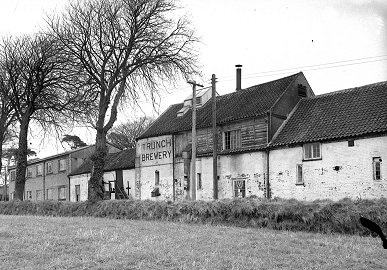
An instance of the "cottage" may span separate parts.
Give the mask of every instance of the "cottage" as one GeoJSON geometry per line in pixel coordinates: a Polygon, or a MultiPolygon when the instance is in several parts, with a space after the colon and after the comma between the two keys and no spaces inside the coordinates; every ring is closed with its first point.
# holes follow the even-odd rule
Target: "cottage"
{"type": "Polygon", "coordinates": [[[387,160],[387,81],[330,93],[306,99],[302,99],[274,137],[270,145],[269,163],[270,167],[270,187],[273,196],[284,198],[295,198],[301,200],[330,199],[336,200],[346,197],[354,199],[367,199],[387,197],[387,166],[383,166],[383,161],[387,160]]]}
{"type": "MultiPolygon", "coordinates": [[[[94,152],[96,146],[86,146],[81,148],[50,156],[43,159],[35,159],[28,161],[25,186],[24,199],[36,201],[43,200],[57,200],[64,201],[69,200],[69,183],[68,174],[73,172],[77,168],[94,152]]],[[[16,166],[11,166],[9,169],[9,180],[10,178],[9,189],[10,199],[13,199],[14,189],[15,191],[16,166]]],[[[108,146],[109,152],[116,152],[121,150],[111,145],[108,146]]]]}
{"type": "MultiPolygon", "coordinates": [[[[134,198],[135,174],[135,154],[136,156],[135,148],[133,148],[114,153],[108,154],[105,161],[103,180],[105,184],[106,199],[123,199],[134,198]]],[[[91,176],[92,164],[90,160],[88,160],[73,172],[69,174],[70,197],[70,201],[86,201],[88,197],[88,182],[91,176]]]]}

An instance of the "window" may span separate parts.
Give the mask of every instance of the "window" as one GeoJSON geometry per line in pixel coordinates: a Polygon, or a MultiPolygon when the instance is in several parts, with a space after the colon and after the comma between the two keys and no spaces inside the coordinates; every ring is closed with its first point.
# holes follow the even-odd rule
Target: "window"
{"type": "Polygon", "coordinates": [[[303,97],[307,97],[307,93],[306,86],[302,85],[303,84],[298,84],[298,96],[303,97]]]}
{"type": "Polygon", "coordinates": [[[321,145],[318,141],[317,143],[304,144],[303,148],[304,152],[304,160],[308,160],[321,159],[321,145]]]}
{"type": "Polygon", "coordinates": [[[202,189],[202,182],[201,173],[197,173],[197,189],[202,189]]]}
{"type": "Polygon", "coordinates": [[[66,159],[63,159],[59,160],[59,171],[65,171],[66,169],[66,159]]]}
{"type": "Polygon", "coordinates": [[[232,130],[234,131],[230,131],[224,132],[223,141],[223,148],[224,150],[228,150],[235,149],[240,147],[240,130],[232,130]]]}
{"type": "Polygon", "coordinates": [[[43,200],[43,191],[41,190],[36,190],[36,200],[38,201],[43,200]]]}
{"type": "Polygon", "coordinates": [[[62,201],[65,200],[66,200],[66,192],[65,194],[66,189],[65,186],[62,186],[58,188],[58,200],[62,201]]]}
{"type": "Polygon", "coordinates": [[[303,185],[304,183],[302,168],[302,164],[297,164],[296,167],[296,185],[303,185]]]}
{"type": "Polygon", "coordinates": [[[233,187],[234,197],[237,198],[244,198],[245,196],[245,180],[234,180],[233,183],[233,187]]]}
{"type": "Polygon", "coordinates": [[[47,162],[46,165],[46,174],[48,174],[53,173],[52,168],[52,162],[47,162]]]}
{"type": "Polygon", "coordinates": [[[47,189],[46,196],[48,201],[49,200],[53,200],[53,194],[52,189],[47,189]]]}
{"type": "Polygon", "coordinates": [[[32,200],[32,191],[26,191],[26,200],[32,200]]]}
{"type": "Polygon", "coordinates": [[[16,177],[16,171],[14,170],[12,171],[10,171],[10,179],[11,181],[15,181],[16,177]]]}
{"type": "Polygon", "coordinates": [[[350,140],[348,140],[348,147],[354,147],[354,140],[352,139],[350,140]]]}
{"type": "Polygon", "coordinates": [[[43,173],[43,168],[42,164],[38,164],[36,167],[37,176],[41,176],[43,173]]]}
{"type": "Polygon", "coordinates": [[[373,179],[376,180],[381,180],[381,165],[382,159],[379,157],[374,157],[373,160],[373,179]]]}
{"type": "Polygon", "coordinates": [[[27,173],[26,171],[27,176],[26,174],[27,178],[31,178],[32,176],[32,168],[31,167],[27,167],[27,173]]]}
{"type": "Polygon", "coordinates": [[[80,201],[80,185],[75,185],[75,201],[78,201],[76,202],[80,201]]]}
{"type": "Polygon", "coordinates": [[[201,105],[201,97],[196,97],[196,103],[197,105],[201,105]]]}
{"type": "Polygon", "coordinates": [[[155,185],[159,185],[159,181],[160,179],[159,176],[160,178],[159,172],[157,169],[155,172],[155,185]]]}

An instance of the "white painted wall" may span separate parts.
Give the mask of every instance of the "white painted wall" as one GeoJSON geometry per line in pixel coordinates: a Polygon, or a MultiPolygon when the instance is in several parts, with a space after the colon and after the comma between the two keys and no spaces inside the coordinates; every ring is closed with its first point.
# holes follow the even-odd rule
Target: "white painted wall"
{"type": "Polygon", "coordinates": [[[270,181],[272,196],[283,198],[294,198],[300,200],[304,200],[327,199],[338,200],[345,197],[367,199],[387,197],[387,166],[385,166],[387,159],[387,136],[382,137],[367,138],[355,140],[355,147],[348,147],[347,141],[321,143],[322,159],[313,161],[302,161],[302,147],[283,148],[270,151],[270,181]],[[383,180],[377,181],[373,180],[373,170],[372,157],[382,157],[381,174],[383,180]],[[296,185],[296,165],[302,163],[305,186],[296,185]],[[339,166],[339,171],[334,170],[335,166],[339,166]]]}
{"type": "MultiPolygon", "coordinates": [[[[264,197],[266,161],[266,155],[264,151],[255,152],[232,155],[226,155],[218,156],[218,173],[219,177],[218,184],[218,199],[233,198],[233,180],[242,179],[246,181],[246,197],[254,195],[258,197],[264,197]]],[[[173,200],[173,164],[161,164],[163,165],[147,166],[141,167],[141,199],[164,200],[173,200]],[[151,191],[156,187],[155,182],[155,172],[157,169],[160,174],[160,185],[159,185],[161,196],[151,198],[151,191]]],[[[198,200],[213,200],[213,172],[212,157],[202,157],[197,159],[196,166],[196,173],[201,173],[202,181],[202,189],[197,189],[196,195],[198,200]]],[[[175,165],[176,193],[176,199],[181,200],[186,198],[187,193],[184,189],[184,165],[181,160],[177,160],[175,165]]]]}
{"type": "MultiPolygon", "coordinates": [[[[89,173],[85,174],[78,175],[70,176],[70,201],[76,201],[75,190],[75,186],[80,184],[80,201],[86,201],[88,197],[87,195],[88,191],[88,182],[90,178],[90,174],[89,173]]],[[[135,172],[134,168],[129,170],[123,170],[123,180],[124,188],[127,188],[127,181],[129,181],[129,185],[133,188],[129,191],[133,199],[134,198],[135,172]]],[[[116,181],[116,174],[115,170],[110,172],[105,172],[103,176],[104,178],[104,182],[107,183],[111,181],[116,181]]],[[[110,199],[115,199],[114,193],[110,199]]],[[[105,186],[106,190],[109,188],[107,184],[105,186]]],[[[124,190],[127,192],[127,189],[124,190]]]]}
{"type": "Polygon", "coordinates": [[[135,199],[135,170],[133,169],[130,170],[123,170],[123,184],[125,192],[128,192],[127,186],[128,188],[128,182],[130,187],[129,192],[129,198],[135,199]]]}
{"type": "Polygon", "coordinates": [[[70,201],[75,202],[76,200],[75,186],[78,185],[80,185],[80,201],[86,201],[88,197],[88,180],[90,179],[90,175],[91,174],[87,173],[85,174],[70,176],[70,201]]]}
{"type": "Polygon", "coordinates": [[[153,200],[173,200],[173,164],[163,164],[161,165],[142,167],[141,174],[141,199],[144,200],[148,199],[153,200]],[[155,197],[151,197],[152,190],[157,187],[159,188],[160,196],[155,197]],[[157,169],[159,172],[159,185],[155,185],[155,172],[157,169]]]}

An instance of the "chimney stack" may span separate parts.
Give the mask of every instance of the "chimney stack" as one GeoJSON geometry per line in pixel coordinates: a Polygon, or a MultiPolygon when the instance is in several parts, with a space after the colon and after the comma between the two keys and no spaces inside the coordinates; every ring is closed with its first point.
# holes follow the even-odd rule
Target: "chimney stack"
{"type": "Polygon", "coordinates": [[[236,91],[242,90],[241,89],[241,71],[242,65],[238,64],[239,65],[235,65],[236,69],[236,91]]]}

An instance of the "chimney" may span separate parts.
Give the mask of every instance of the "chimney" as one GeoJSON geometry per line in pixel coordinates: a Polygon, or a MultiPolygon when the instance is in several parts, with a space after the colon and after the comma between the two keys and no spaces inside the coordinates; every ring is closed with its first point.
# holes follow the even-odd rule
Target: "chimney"
{"type": "Polygon", "coordinates": [[[241,69],[242,65],[238,64],[239,65],[235,65],[236,69],[236,91],[242,90],[241,89],[241,69]]]}

